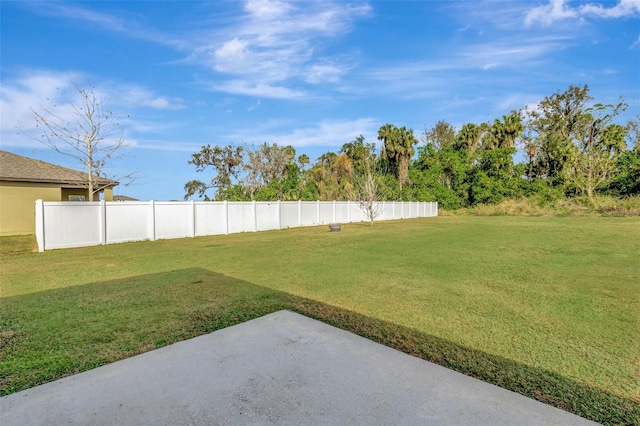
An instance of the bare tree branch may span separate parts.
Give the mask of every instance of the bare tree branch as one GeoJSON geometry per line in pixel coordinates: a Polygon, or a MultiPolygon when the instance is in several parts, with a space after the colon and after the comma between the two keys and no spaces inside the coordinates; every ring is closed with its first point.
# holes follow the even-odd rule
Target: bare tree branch
{"type": "Polygon", "coordinates": [[[124,140],[121,128],[112,111],[103,109],[103,99],[97,98],[94,87],[88,81],[84,86],[76,82],[71,82],[80,99],[74,99],[65,93],[62,95],[67,104],[60,107],[54,104],[51,108],[40,105],[39,110],[32,109],[37,126],[43,133],[36,139],[60,154],[73,158],[82,164],[82,168],[86,174],[81,177],[82,185],[87,188],[89,202],[93,199],[94,194],[113,184],[116,179],[132,180],[135,171],[119,178],[109,178],[104,171],[107,161],[113,158],[117,152],[128,145],[124,140]]]}

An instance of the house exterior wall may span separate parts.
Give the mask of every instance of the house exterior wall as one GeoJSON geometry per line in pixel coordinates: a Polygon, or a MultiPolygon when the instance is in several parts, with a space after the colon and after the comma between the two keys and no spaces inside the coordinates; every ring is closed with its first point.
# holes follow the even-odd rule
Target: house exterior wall
{"type": "Polygon", "coordinates": [[[83,188],[63,187],[62,189],[61,187],[62,194],[60,202],[61,201],[80,201],[78,200],[70,200],[69,197],[75,195],[84,197],[83,201],[86,201],[88,193],[87,189],[83,188]]]}
{"type": "Polygon", "coordinates": [[[35,200],[40,199],[47,201],[61,201],[61,190],[60,185],[43,183],[13,182],[0,181],[0,235],[35,234],[35,200]]]}
{"type": "MultiPolygon", "coordinates": [[[[0,236],[8,235],[35,234],[35,201],[39,199],[46,201],[69,201],[69,195],[87,196],[87,188],[63,186],[59,184],[47,183],[0,181],[0,236]]],[[[104,201],[113,201],[113,188],[104,188],[103,193],[104,201]]],[[[100,201],[100,193],[95,193],[93,201],[100,201]]]]}

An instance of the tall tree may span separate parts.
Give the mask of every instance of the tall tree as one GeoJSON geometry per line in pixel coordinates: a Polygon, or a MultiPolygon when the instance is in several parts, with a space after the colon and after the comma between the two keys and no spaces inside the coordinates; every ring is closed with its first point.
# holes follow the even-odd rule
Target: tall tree
{"type": "Polygon", "coordinates": [[[340,150],[340,153],[346,155],[350,160],[356,173],[359,173],[368,169],[375,160],[376,156],[376,148],[375,144],[366,142],[364,136],[360,135],[353,141],[343,144],[340,150]]]}
{"type": "Polygon", "coordinates": [[[62,93],[66,105],[40,106],[39,110],[32,109],[38,127],[42,132],[40,141],[57,152],[74,159],[82,164],[82,168],[85,172],[81,177],[87,190],[87,201],[93,201],[94,195],[108,186],[112,185],[114,180],[133,179],[133,173],[118,177],[107,177],[105,170],[106,163],[128,145],[125,141],[118,121],[113,112],[104,108],[104,100],[96,95],[94,86],[89,82],[84,85],[72,81],[75,96],[62,93]]]}
{"type": "Polygon", "coordinates": [[[247,174],[244,180],[245,185],[249,192],[252,199],[256,191],[264,186],[268,186],[275,180],[283,177],[288,167],[295,159],[295,149],[290,146],[280,146],[277,144],[271,144],[263,143],[257,148],[253,149],[249,148],[245,148],[248,157],[243,167],[247,174]]]}
{"type": "Polygon", "coordinates": [[[456,135],[454,146],[457,149],[464,149],[470,153],[474,153],[479,146],[483,131],[482,127],[474,123],[468,123],[463,125],[460,131],[456,135]]]}
{"type": "Polygon", "coordinates": [[[616,105],[609,105],[597,104],[587,109],[579,117],[576,134],[576,142],[578,153],[570,175],[575,185],[591,199],[597,189],[606,185],[613,179],[618,155],[626,149],[625,136],[625,129],[621,125],[610,123],[614,118],[627,107],[626,103],[621,102],[616,105]]]}
{"type": "Polygon", "coordinates": [[[527,112],[530,118],[528,126],[537,146],[537,170],[541,177],[545,177],[554,184],[568,185],[575,190],[579,191],[591,198],[599,188],[604,187],[614,177],[618,154],[626,148],[624,126],[614,125],[613,120],[628,107],[622,98],[616,105],[591,104],[593,99],[589,94],[589,87],[585,86],[571,86],[564,92],[545,97],[535,108],[527,112]]]}
{"type": "Polygon", "coordinates": [[[626,139],[629,146],[634,147],[632,148],[640,152],[640,114],[638,114],[635,119],[630,119],[627,124],[626,129],[627,133],[626,134],[626,139]]]}
{"type": "Polygon", "coordinates": [[[234,179],[237,181],[243,162],[243,148],[231,145],[211,147],[209,144],[202,147],[199,152],[192,154],[191,159],[187,163],[196,166],[196,172],[202,172],[211,166],[215,170],[215,174],[208,184],[198,180],[191,180],[185,184],[185,200],[197,193],[200,197],[205,196],[206,191],[212,188],[216,189],[216,198],[221,192],[230,190],[234,183],[234,179]]]}
{"type": "Polygon", "coordinates": [[[383,147],[382,156],[388,159],[392,166],[396,171],[399,183],[400,192],[407,180],[409,166],[411,159],[415,152],[413,147],[419,142],[414,135],[413,130],[405,127],[398,128],[390,124],[386,124],[380,128],[378,135],[378,139],[383,141],[383,147]]]}
{"type": "Polygon", "coordinates": [[[431,143],[436,150],[444,149],[454,144],[456,133],[455,127],[446,121],[440,120],[431,128],[424,131],[424,139],[426,143],[431,143]]]}
{"type": "Polygon", "coordinates": [[[541,100],[535,108],[529,108],[526,112],[528,118],[528,130],[531,137],[531,143],[536,145],[537,158],[534,167],[537,177],[546,178],[552,185],[565,185],[569,180],[571,165],[576,159],[577,151],[575,143],[577,127],[581,117],[592,98],[588,95],[589,89],[587,85],[581,87],[572,85],[563,93],[558,92],[541,100]]]}
{"type": "Polygon", "coordinates": [[[306,166],[308,166],[310,162],[310,159],[307,154],[302,154],[300,155],[299,155],[297,160],[299,164],[301,169],[304,170],[306,166]]]}

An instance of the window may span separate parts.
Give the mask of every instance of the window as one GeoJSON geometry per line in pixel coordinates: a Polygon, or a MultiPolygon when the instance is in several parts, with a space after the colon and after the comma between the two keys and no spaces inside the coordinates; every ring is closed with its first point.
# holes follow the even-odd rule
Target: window
{"type": "Polygon", "coordinates": [[[83,195],[69,195],[68,197],[68,201],[85,201],[85,196],[83,195]]]}

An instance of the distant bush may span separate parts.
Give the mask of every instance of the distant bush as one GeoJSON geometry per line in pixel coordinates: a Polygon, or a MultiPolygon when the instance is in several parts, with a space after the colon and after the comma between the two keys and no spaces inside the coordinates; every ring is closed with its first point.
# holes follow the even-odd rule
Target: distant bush
{"type": "Polygon", "coordinates": [[[617,217],[640,216],[640,196],[621,198],[609,196],[598,196],[591,199],[584,197],[549,199],[549,197],[536,195],[536,196],[509,199],[493,204],[479,204],[473,207],[451,211],[440,209],[439,214],[444,216],[449,215],[503,216],[602,216],[617,217]]]}

